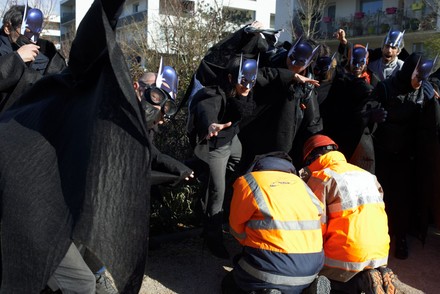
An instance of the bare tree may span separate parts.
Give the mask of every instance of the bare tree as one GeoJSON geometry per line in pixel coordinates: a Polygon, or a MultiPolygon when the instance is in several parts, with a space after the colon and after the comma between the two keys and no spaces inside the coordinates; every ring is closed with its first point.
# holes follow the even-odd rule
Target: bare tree
{"type": "Polygon", "coordinates": [[[294,32],[297,36],[302,35],[308,38],[316,38],[319,34],[321,29],[320,26],[324,13],[325,9],[328,5],[328,0],[295,0],[296,3],[294,13],[292,20],[293,28],[292,32],[294,32]]]}
{"type": "Polygon", "coordinates": [[[187,85],[198,64],[210,47],[221,39],[226,31],[232,31],[238,27],[232,22],[228,22],[232,14],[225,15],[221,4],[216,1],[211,5],[204,1],[198,1],[196,7],[193,1],[167,0],[161,0],[160,13],[158,19],[148,20],[147,15],[137,16],[142,20],[132,21],[128,20],[129,24],[118,30],[118,40],[124,52],[132,58],[138,56],[142,57],[144,69],[154,71],[159,63],[158,61],[160,56],[168,58],[168,63],[173,65],[179,73],[181,83],[183,87],[187,85]]]}
{"type": "Polygon", "coordinates": [[[436,19],[436,23],[435,26],[437,31],[440,31],[440,0],[423,0],[423,3],[433,11],[433,14],[436,19]]]}
{"type": "Polygon", "coordinates": [[[4,5],[2,6],[0,6],[0,14],[3,20],[3,17],[6,11],[13,5],[15,4],[12,4],[17,2],[13,0],[6,0],[4,5]]]}
{"type": "Polygon", "coordinates": [[[61,36],[60,41],[60,48],[61,46],[60,52],[66,59],[67,63],[68,62],[68,58],[69,56],[72,43],[76,34],[76,29],[74,23],[71,23],[67,29],[66,27],[64,34],[61,36]]]}
{"type": "Polygon", "coordinates": [[[423,2],[424,4],[432,9],[432,11],[436,12],[437,14],[440,13],[439,8],[440,10],[440,0],[423,0],[423,2]]]}
{"type": "MultiPolygon", "coordinates": [[[[164,57],[164,64],[173,66],[179,74],[179,83],[178,102],[183,97],[192,77],[200,62],[211,46],[224,37],[226,32],[231,32],[237,29],[239,25],[236,21],[239,19],[235,13],[230,11],[224,11],[222,3],[215,1],[211,4],[204,0],[199,1],[161,0],[159,16],[155,19],[148,19],[147,13],[139,13],[127,19],[120,20],[121,27],[117,30],[118,42],[128,60],[133,78],[137,79],[142,72],[147,71],[157,72],[160,58],[164,57]]],[[[164,153],[174,154],[178,159],[188,158],[190,149],[188,145],[188,140],[186,136],[186,114],[184,109],[174,118],[173,123],[164,125],[162,129],[163,135],[158,137],[163,142],[155,142],[164,153]]]]}
{"type": "Polygon", "coordinates": [[[53,14],[55,10],[55,7],[58,3],[58,1],[54,0],[29,0],[28,4],[29,4],[31,7],[40,9],[43,13],[44,17],[47,18],[53,14]]]}

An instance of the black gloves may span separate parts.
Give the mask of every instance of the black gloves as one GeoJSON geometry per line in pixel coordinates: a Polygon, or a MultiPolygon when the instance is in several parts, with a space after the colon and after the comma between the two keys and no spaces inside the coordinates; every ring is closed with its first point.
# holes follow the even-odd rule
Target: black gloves
{"type": "Polygon", "coordinates": [[[422,83],[422,87],[424,98],[425,100],[429,100],[433,98],[434,96],[434,89],[432,85],[429,81],[423,81],[422,83]]]}

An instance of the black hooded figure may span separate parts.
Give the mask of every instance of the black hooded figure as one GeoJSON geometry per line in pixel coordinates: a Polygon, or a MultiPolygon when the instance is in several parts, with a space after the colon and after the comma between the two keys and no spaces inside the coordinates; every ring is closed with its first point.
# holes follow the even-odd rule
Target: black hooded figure
{"type": "Polygon", "coordinates": [[[139,293],[146,263],[149,225],[149,208],[152,147],[147,138],[147,120],[138,103],[122,53],[116,42],[114,32],[124,1],[106,1],[96,0],[82,21],[72,46],[68,68],[63,73],[42,79],[12,108],[0,118],[0,189],[2,204],[1,235],[2,267],[3,271],[1,293],[40,293],[64,256],[72,241],[83,244],[103,262],[113,277],[120,293],[139,293]]]}
{"type": "Polygon", "coordinates": [[[414,233],[424,242],[427,230],[428,200],[435,191],[435,178],[438,182],[439,172],[428,157],[438,156],[439,150],[431,147],[437,141],[438,123],[438,118],[435,114],[438,102],[433,97],[432,85],[427,81],[423,81],[418,89],[414,89],[412,85],[413,73],[421,57],[421,53],[413,53],[406,60],[401,70],[394,76],[379,83],[375,89],[371,97],[383,107],[388,113],[386,121],[379,124],[374,136],[374,144],[376,160],[376,174],[384,190],[384,199],[389,219],[390,235],[395,235],[396,245],[395,257],[405,260],[408,256],[408,250],[406,240],[407,233],[414,233]]]}

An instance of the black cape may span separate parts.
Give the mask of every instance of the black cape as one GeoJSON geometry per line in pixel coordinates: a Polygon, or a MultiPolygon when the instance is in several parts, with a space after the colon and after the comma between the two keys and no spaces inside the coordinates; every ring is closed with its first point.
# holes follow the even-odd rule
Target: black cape
{"type": "Polygon", "coordinates": [[[122,53],[116,43],[113,31],[124,1],[105,1],[95,0],[82,22],[72,46],[68,70],[60,74],[42,79],[24,96],[14,108],[3,115],[0,122],[0,135],[3,143],[0,148],[0,189],[2,200],[2,239],[3,271],[1,293],[38,293],[43,288],[65,254],[72,240],[84,244],[104,263],[113,276],[120,293],[138,293],[141,285],[147,256],[147,240],[149,228],[149,211],[151,159],[151,146],[148,140],[145,120],[140,110],[122,53]]]}

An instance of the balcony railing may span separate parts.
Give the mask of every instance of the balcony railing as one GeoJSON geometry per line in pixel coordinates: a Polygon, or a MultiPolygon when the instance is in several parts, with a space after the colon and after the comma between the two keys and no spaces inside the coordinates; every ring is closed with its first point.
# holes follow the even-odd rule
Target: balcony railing
{"type": "Polygon", "coordinates": [[[429,30],[435,30],[437,22],[437,15],[421,6],[413,5],[406,9],[399,9],[395,7],[391,7],[387,8],[383,11],[378,11],[375,13],[369,13],[357,12],[348,16],[336,18],[324,17],[321,26],[322,38],[331,38],[336,29],[341,28],[345,30],[348,37],[356,37],[368,35],[379,35],[387,33],[390,29],[394,29],[410,31],[429,30]]]}
{"type": "Polygon", "coordinates": [[[75,12],[71,12],[67,13],[62,13],[60,21],[62,23],[66,23],[74,19],[75,17],[75,12]]]}
{"type": "Polygon", "coordinates": [[[146,24],[148,17],[148,11],[143,11],[141,12],[140,12],[123,17],[119,18],[119,20],[117,26],[120,27],[128,25],[132,23],[145,22],[146,24]]]}

